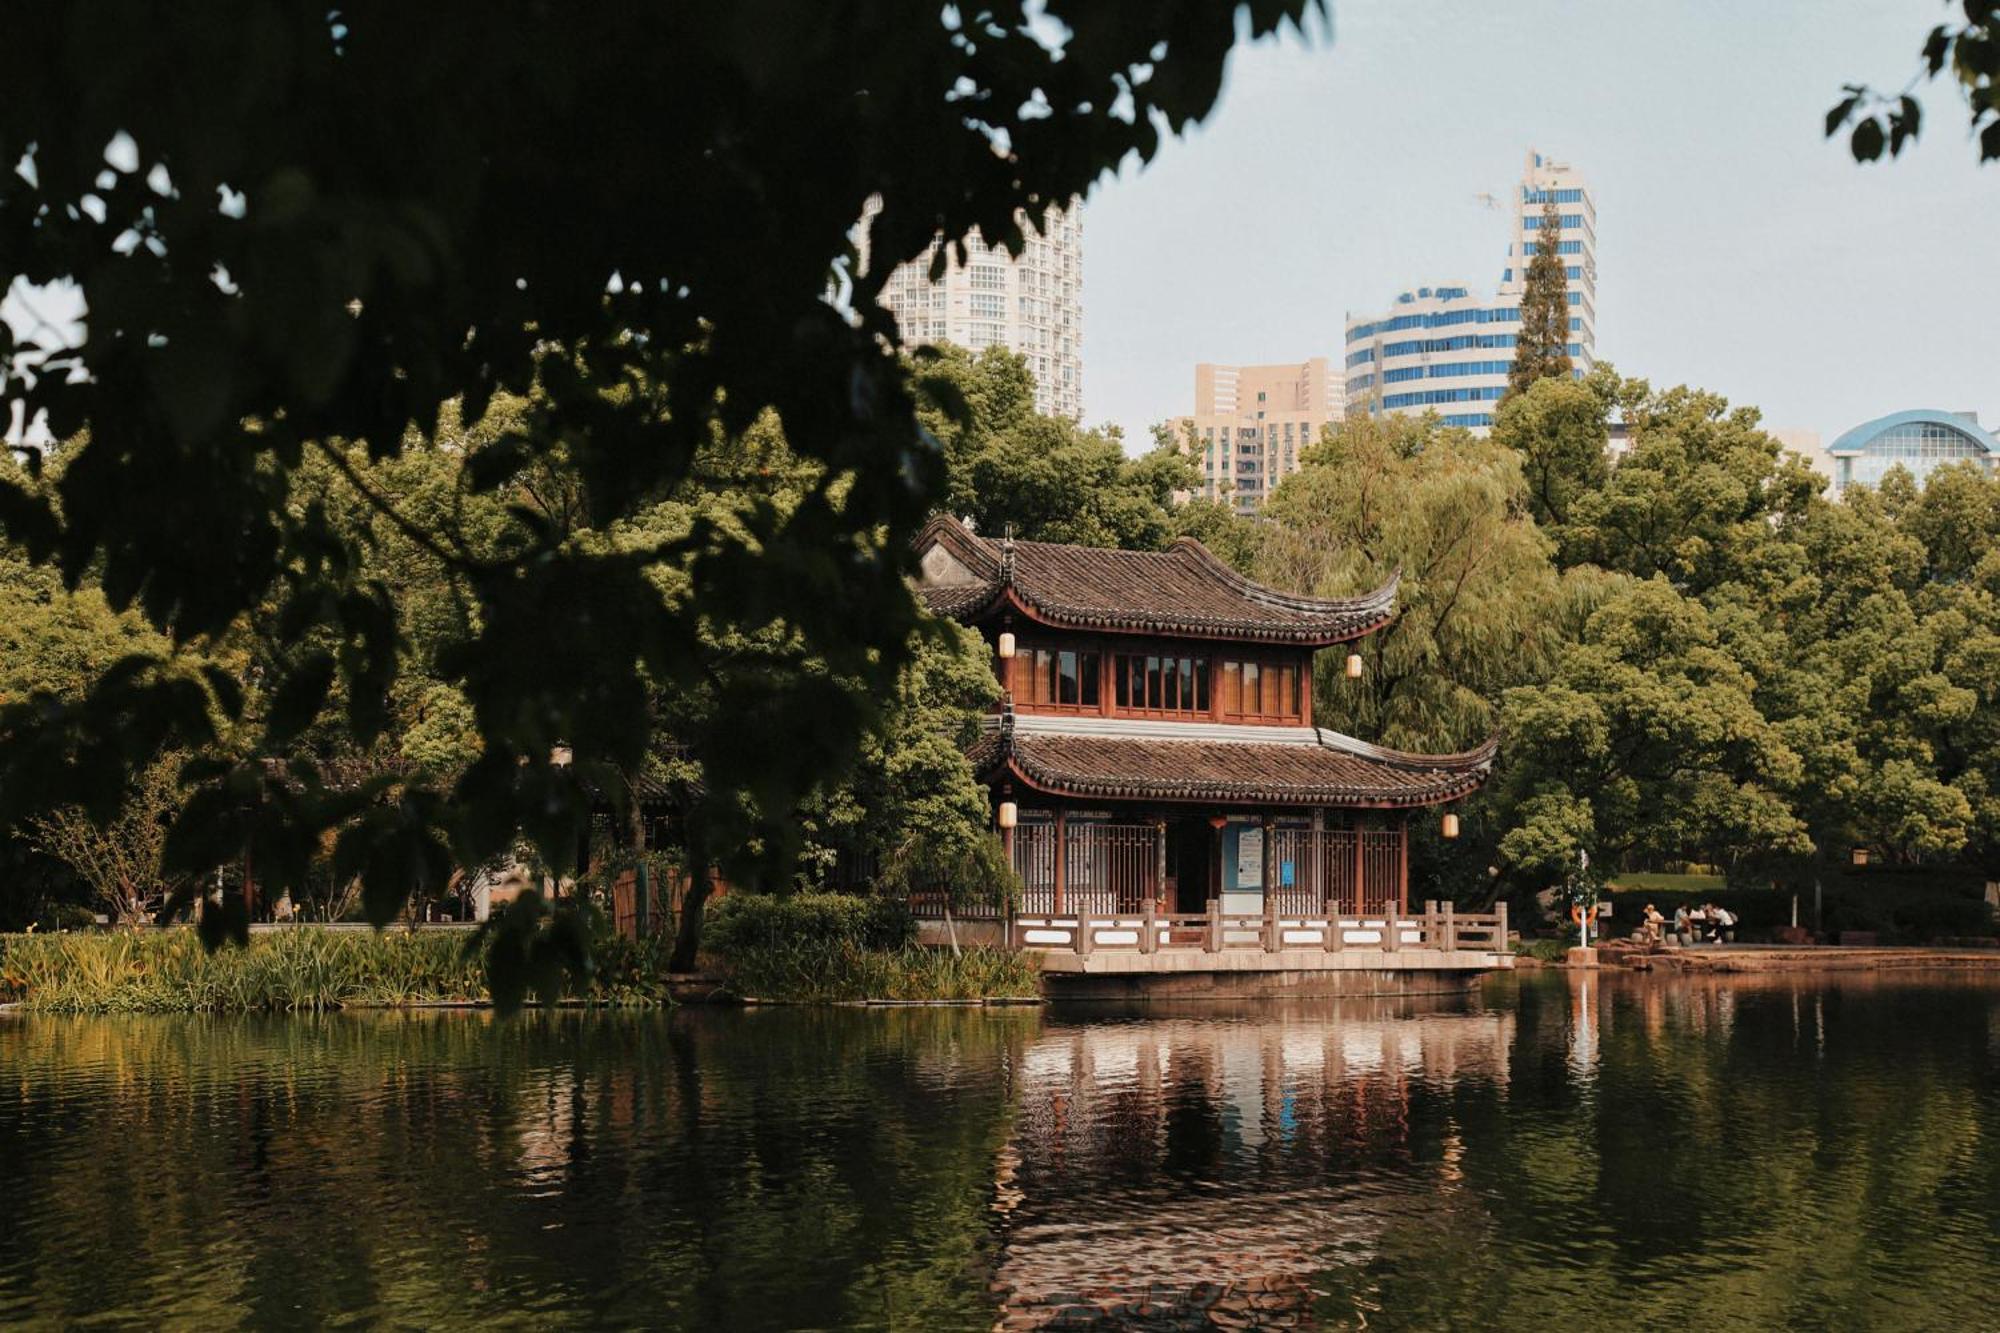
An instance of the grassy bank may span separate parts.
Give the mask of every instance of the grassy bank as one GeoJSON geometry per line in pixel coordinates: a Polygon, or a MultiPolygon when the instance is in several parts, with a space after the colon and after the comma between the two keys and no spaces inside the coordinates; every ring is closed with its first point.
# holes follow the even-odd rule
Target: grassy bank
{"type": "MultiPolygon", "coordinates": [[[[248,946],[205,953],[192,930],[0,936],[0,1002],[17,1002],[30,1010],[66,1013],[320,1011],[359,1006],[391,1006],[488,1000],[479,957],[466,953],[467,936],[459,933],[335,932],[305,928],[256,934],[248,946]]],[[[664,954],[613,940],[598,948],[598,976],[578,998],[607,1005],[661,1003],[664,954]]]]}

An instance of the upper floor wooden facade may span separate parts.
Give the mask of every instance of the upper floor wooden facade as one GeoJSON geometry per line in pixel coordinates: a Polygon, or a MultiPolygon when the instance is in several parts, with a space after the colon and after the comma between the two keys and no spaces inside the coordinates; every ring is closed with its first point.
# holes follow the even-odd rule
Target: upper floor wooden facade
{"type": "Polygon", "coordinates": [[[925,600],[935,609],[978,627],[995,649],[999,676],[1016,713],[1296,727],[1311,724],[1312,660],[1317,649],[1363,636],[1391,619],[1396,581],[1356,599],[1323,599],[1279,592],[1243,578],[1189,538],[1162,552],[1136,552],[978,538],[948,519],[934,521],[919,540],[925,600]]]}

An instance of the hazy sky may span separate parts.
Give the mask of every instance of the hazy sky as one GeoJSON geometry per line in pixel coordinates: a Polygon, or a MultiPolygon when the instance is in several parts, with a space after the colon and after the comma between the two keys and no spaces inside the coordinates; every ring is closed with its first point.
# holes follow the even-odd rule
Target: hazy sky
{"type": "Polygon", "coordinates": [[[1511,213],[1481,206],[1479,192],[1507,197],[1530,145],[1580,168],[1596,193],[1598,208],[1598,356],[1659,385],[1687,382],[1763,408],[1766,424],[1836,433],[1873,416],[1915,406],[1974,411],[2000,427],[2000,163],[1980,168],[1955,84],[1926,85],[1924,138],[1893,164],[1854,165],[1842,143],[1822,139],[1823,115],[1850,80],[1898,90],[1916,68],[1923,36],[1957,8],[1926,0],[1334,0],[1334,32],[1238,49],[1218,109],[1189,140],[1168,144],[1150,166],[1100,184],[1085,211],[1085,391],[1087,420],[1119,422],[1136,445],[1151,422],[1191,410],[1195,362],[1257,363],[1343,357],[1343,313],[1382,309],[1403,288],[1454,281],[1490,291],[1503,266],[1511,213]]]}

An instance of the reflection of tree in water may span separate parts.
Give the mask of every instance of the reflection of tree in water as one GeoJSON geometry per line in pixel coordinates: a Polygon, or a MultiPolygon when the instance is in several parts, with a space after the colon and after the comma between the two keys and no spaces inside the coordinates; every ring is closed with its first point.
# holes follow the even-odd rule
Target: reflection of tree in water
{"type": "Polygon", "coordinates": [[[1328,1253],[1368,1254],[1388,1220],[1375,1174],[1410,1168],[1412,1103],[1427,1083],[1504,1089],[1512,1019],[1505,1013],[1426,1011],[1402,1002],[1264,1008],[1142,1023],[1052,1026],[1022,1054],[1017,1117],[1005,1173],[998,1284],[1004,1296],[1002,1327],[1289,1327],[1311,1322],[1328,1253]]]}
{"type": "Polygon", "coordinates": [[[1436,1191],[1431,1209],[1397,1212],[1368,1256],[1343,1257],[1322,1276],[1336,1323],[1392,1327],[1967,1327],[1989,1319],[1966,1277],[2000,1278],[1991,1244],[2000,1213],[2000,1064],[1979,1047],[2000,1023],[2000,984],[1964,977],[1786,975],[1664,980],[1610,974],[1523,986],[1505,1115],[1487,1115],[1465,1102],[1452,1122],[1463,1145],[1461,1189],[1436,1191]],[[1595,1014],[1594,1057],[1585,1077],[1573,1068],[1576,1019],[1595,1014]]]}
{"type": "Polygon", "coordinates": [[[0,1325],[295,1326],[341,1322],[467,1326],[505,1320],[674,1328],[1097,1326],[1572,1327],[1641,1324],[1760,1326],[1988,1326],[2000,1262],[2000,981],[1879,977],[1650,979],[1617,975],[1525,979],[1485,1001],[1154,1009],[1145,1017],[961,1011],[545,1014],[502,1025],[475,1015],[0,1021],[0,1325]],[[1574,1059],[1583,986],[1596,1022],[1585,1068],[1574,1059]]]}
{"type": "Polygon", "coordinates": [[[837,1013],[538,1016],[498,1026],[477,1015],[344,1016],[322,1019],[0,1021],[0,1161],[9,1225],[0,1227],[0,1326],[33,1311],[41,1322],[299,1326],[340,1321],[468,1326],[542,1310],[555,1322],[696,1329],[831,1326],[977,1327],[989,1322],[991,1176],[1011,1106],[1009,1052],[1038,1021],[1033,1013],[837,1013]]]}

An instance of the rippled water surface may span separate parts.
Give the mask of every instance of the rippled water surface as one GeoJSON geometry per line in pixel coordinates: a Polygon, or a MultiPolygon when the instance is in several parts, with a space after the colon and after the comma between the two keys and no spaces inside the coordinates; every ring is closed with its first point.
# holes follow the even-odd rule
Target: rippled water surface
{"type": "Polygon", "coordinates": [[[552,1015],[503,1024],[472,1014],[74,1020],[0,1016],[0,1325],[193,1327],[1140,1328],[1995,1328],[2000,1318],[2000,984],[1977,976],[1690,981],[1542,974],[1461,999],[1222,1008],[692,1012],[652,1016],[552,1015]]]}

